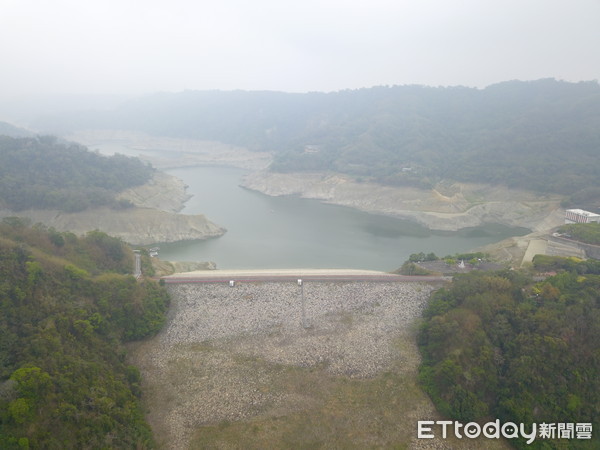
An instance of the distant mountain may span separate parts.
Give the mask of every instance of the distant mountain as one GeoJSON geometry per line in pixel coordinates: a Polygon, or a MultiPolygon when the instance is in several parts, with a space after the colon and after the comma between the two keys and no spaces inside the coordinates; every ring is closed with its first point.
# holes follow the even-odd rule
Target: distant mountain
{"type": "Polygon", "coordinates": [[[274,152],[275,158],[271,171],[333,170],[362,177],[386,184],[406,184],[427,187],[442,179],[500,184],[546,192],[587,195],[598,186],[597,175],[600,170],[600,87],[597,82],[570,83],[549,79],[529,82],[511,81],[490,86],[483,90],[461,87],[393,86],[325,93],[294,94],[277,92],[217,91],[189,91],[173,94],[157,94],[125,103],[113,111],[68,114],[40,119],[35,125],[39,129],[64,132],[90,128],[104,128],[137,130],[156,135],[213,140],[274,152]]]}
{"type": "Polygon", "coordinates": [[[3,135],[13,137],[29,137],[35,134],[27,130],[10,124],[5,122],[0,122],[0,135],[3,135]]]}

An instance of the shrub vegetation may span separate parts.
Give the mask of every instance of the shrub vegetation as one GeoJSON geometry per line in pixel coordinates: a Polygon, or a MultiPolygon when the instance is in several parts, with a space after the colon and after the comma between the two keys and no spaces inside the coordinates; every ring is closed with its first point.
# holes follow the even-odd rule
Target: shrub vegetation
{"type": "Polygon", "coordinates": [[[140,406],[140,375],[138,370],[126,363],[123,342],[155,334],[163,325],[169,300],[165,290],[152,280],[136,281],[131,274],[133,259],[131,252],[121,241],[100,232],[93,232],[82,238],[41,227],[29,227],[17,218],[0,223],[0,448],[148,448],[153,446],[153,438],[140,406]]]}
{"type": "MultiPolygon", "coordinates": [[[[600,428],[600,274],[600,269],[583,275],[577,270],[565,271],[536,284],[519,272],[507,271],[493,273],[473,272],[455,277],[452,287],[435,292],[425,313],[418,340],[423,359],[420,369],[420,381],[442,414],[460,421],[486,421],[491,417],[498,418],[503,422],[530,423],[593,423],[594,431],[600,428]]],[[[596,433],[593,441],[535,441],[534,446],[546,448],[580,445],[584,448],[598,448],[600,441],[596,433]]],[[[524,442],[516,442],[517,446],[525,447],[524,442]]]]}
{"type": "Polygon", "coordinates": [[[91,207],[108,206],[115,208],[125,208],[131,206],[129,202],[116,200],[115,194],[125,189],[146,183],[152,175],[154,169],[137,159],[118,154],[110,157],[91,152],[81,145],[70,143],[63,143],[51,136],[16,138],[0,135],[0,206],[16,211],[32,208],[47,209],[56,209],[68,212],[80,211],[91,207]]]}

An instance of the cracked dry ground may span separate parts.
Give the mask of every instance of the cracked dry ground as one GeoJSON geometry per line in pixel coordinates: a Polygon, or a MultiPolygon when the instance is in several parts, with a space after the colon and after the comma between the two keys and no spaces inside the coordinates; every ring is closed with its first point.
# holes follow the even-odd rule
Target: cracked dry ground
{"type": "MultiPolygon", "coordinates": [[[[156,337],[130,347],[130,361],[140,368],[143,378],[144,403],[159,446],[165,449],[203,448],[227,449],[300,448],[453,448],[451,440],[417,440],[417,420],[436,420],[438,416],[426,395],[416,385],[416,374],[419,358],[414,338],[416,323],[434,286],[418,283],[329,282],[305,283],[301,288],[293,282],[238,283],[234,288],[221,284],[170,285],[173,301],[167,326],[156,337]]],[[[460,442],[460,448],[482,448],[475,442],[460,442]]]]}

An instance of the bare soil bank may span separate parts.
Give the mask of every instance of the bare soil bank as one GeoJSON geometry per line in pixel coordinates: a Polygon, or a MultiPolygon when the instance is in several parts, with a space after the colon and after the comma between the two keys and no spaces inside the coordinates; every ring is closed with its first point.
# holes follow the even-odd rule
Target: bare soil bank
{"type": "MultiPolygon", "coordinates": [[[[68,138],[89,146],[105,144],[122,146],[152,155],[144,157],[158,168],[169,168],[213,164],[240,167],[255,171],[243,180],[243,186],[272,196],[294,195],[351,207],[368,212],[412,220],[431,229],[454,231],[487,223],[496,223],[532,229],[533,234],[506,240],[483,249],[512,265],[520,265],[530,241],[545,237],[548,231],[564,222],[564,212],[560,207],[561,196],[540,196],[530,192],[494,186],[460,183],[441,183],[433,190],[386,186],[359,181],[347,175],[327,173],[295,173],[281,174],[264,171],[272,159],[268,153],[251,152],[244,148],[214,142],[158,137],[130,131],[96,130],[78,132],[68,138]]],[[[124,195],[136,204],[167,211],[179,211],[185,198],[185,187],[181,181],[175,179],[167,182],[155,181],[124,195]]],[[[183,234],[173,229],[140,243],[163,241],[171,242],[183,234]]],[[[219,234],[200,232],[197,238],[213,237],[219,234]]],[[[112,232],[119,236],[118,229],[112,232]]]]}
{"type": "Polygon", "coordinates": [[[155,167],[162,170],[184,167],[191,167],[201,165],[225,165],[252,170],[260,170],[266,168],[272,160],[272,156],[266,152],[252,152],[245,148],[214,141],[209,141],[153,136],[141,132],[120,130],[82,130],[65,137],[68,139],[82,144],[93,150],[95,147],[108,145],[125,147],[132,153],[140,152],[141,159],[148,161],[155,167]]]}
{"type": "Polygon", "coordinates": [[[60,231],[67,231],[81,235],[93,230],[100,230],[134,245],[145,245],[161,242],[173,242],[182,240],[205,239],[221,236],[226,230],[210,221],[203,215],[185,215],[177,213],[189,198],[184,183],[177,178],[162,172],[156,172],[153,178],[145,185],[129,189],[119,194],[119,198],[131,201],[136,207],[119,210],[107,208],[96,208],[74,213],[67,213],[55,210],[30,210],[20,211],[0,210],[0,218],[12,216],[29,218],[34,223],[40,223],[60,231]]]}
{"type": "Polygon", "coordinates": [[[406,187],[387,186],[366,182],[359,182],[352,177],[343,174],[321,173],[275,173],[264,171],[248,175],[243,181],[242,186],[273,196],[292,195],[321,200],[325,202],[351,207],[372,213],[382,214],[415,221],[433,230],[455,231],[463,228],[479,226],[488,223],[494,223],[528,228],[534,231],[548,230],[562,223],[562,215],[556,213],[560,208],[562,197],[553,195],[539,195],[527,191],[511,189],[499,186],[461,183],[441,183],[433,189],[428,190],[406,187]]]}
{"type": "MultiPolygon", "coordinates": [[[[227,284],[169,285],[173,300],[168,322],[159,335],[130,348],[130,360],[142,371],[144,398],[149,420],[161,447],[169,449],[202,448],[449,448],[457,442],[417,439],[417,420],[438,420],[434,407],[415,383],[419,356],[414,340],[415,319],[419,317],[433,286],[419,283],[369,283],[365,282],[305,283],[303,289],[295,283],[241,283],[232,288],[227,284]],[[303,315],[302,294],[305,302],[303,315]]],[[[481,448],[476,442],[461,442],[461,448],[481,448]]]]}
{"type": "Polygon", "coordinates": [[[107,208],[96,208],[77,213],[68,213],[52,210],[30,210],[15,212],[5,210],[0,212],[0,217],[18,216],[28,218],[34,223],[41,223],[58,231],[68,231],[81,236],[91,230],[99,230],[135,245],[146,245],[158,242],[173,242],[181,240],[204,239],[221,236],[225,229],[209,221],[202,215],[184,215],[146,208],[131,208],[123,210],[114,210],[107,208]]]}
{"type": "Polygon", "coordinates": [[[546,231],[559,224],[555,213],[560,210],[561,196],[549,195],[541,196],[531,192],[481,184],[453,183],[441,182],[435,189],[427,190],[413,188],[386,186],[368,182],[360,182],[348,175],[332,173],[273,173],[265,170],[272,158],[268,152],[252,152],[244,148],[216,142],[150,136],[139,132],[111,130],[89,130],[79,132],[67,137],[92,148],[96,145],[116,145],[144,153],[141,157],[161,169],[202,165],[225,165],[244,168],[254,171],[241,182],[244,187],[273,196],[294,195],[351,207],[369,212],[413,220],[431,229],[455,231],[461,228],[478,226],[487,223],[497,223],[528,228],[534,231],[546,231]]]}
{"type": "Polygon", "coordinates": [[[142,186],[138,186],[125,190],[118,195],[119,199],[127,200],[139,207],[156,209],[168,212],[176,213],[180,211],[184,208],[185,204],[191,197],[187,192],[187,187],[182,180],[164,172],[156,171],[152,179],[142,186]]]}

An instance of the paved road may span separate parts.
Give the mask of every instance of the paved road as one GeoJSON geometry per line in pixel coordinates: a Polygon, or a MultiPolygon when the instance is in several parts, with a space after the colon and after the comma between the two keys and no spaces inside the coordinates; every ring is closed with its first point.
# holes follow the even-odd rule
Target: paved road
{"type": "Polygon", "coordinates": [[[256,282],[298,282],[298,280],[316,282],[352,281],[387,282],[418,282],[447,281],[451,277],[435,276],[406,276],[374,271],[353,270],[305,269],[293,269],[279,270],[236,271],[223,271],[219,270],[182,273],[162,277],[165,283],[170,284],[199,283],[205,283],[256,282]]]}

